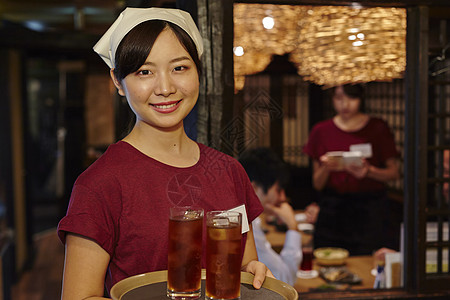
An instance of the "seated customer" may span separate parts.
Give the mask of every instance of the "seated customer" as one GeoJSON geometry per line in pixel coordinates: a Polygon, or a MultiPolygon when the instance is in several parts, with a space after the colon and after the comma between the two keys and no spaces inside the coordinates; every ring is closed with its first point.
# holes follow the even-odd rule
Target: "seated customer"
{"type": "Polygon", "coordinates": [[[265,264],[272,272],[276,278],[291,285],[295,284],[296,278],[296,273],[302,258],[301,245],[301,234],[297,230],[297,225],[294,212],[292,208],[286,201],[286,197],[284,189],[284,185],[288,177],[286,166],[276,154],[269,149],[265,148],[255,148],[244,153],[239,160],[247,173],[254,189],[264,208],[265,213],[275,215],[285,223],[288,229],[286,233],[285,244],[280,254],[276,253],[272,248],[261,228],[261,219],[257,218],[252,223],[257,252],[259,260],[265,264]]]}

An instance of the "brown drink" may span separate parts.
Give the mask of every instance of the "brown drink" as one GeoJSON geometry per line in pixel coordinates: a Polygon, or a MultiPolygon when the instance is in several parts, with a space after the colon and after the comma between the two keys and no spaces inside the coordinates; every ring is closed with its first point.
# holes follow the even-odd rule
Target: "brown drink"
{"type": "MultiPolygon", "coordinates": [[[[218,216],[216,212],[209,212],[207,216],[207,238],[206,261],[206,295],[207,299],[240,299],[240,283],[241,261],[241,214],[232,212],[233,218],[224,216],[218,216]],[[211,216],[210,213],[216,213],[216,215],[211,216]]],[[[230,212],[225,212],[225,214],[230,214],[230,212]]]]}
{"type": "Polygon", "coordinates": [[[167,296],[172,299],[198,299],[201,295],[201,267],[202,245],[203,215],[203,210],[182,209],[178,208],[172,208],[169,223],[168,267],[167,296]]]}
{"type": "Polygon", "coordinates": [[[313,266],[313,252],[312,248],[304,248],[302,251],[302,255],[303,255],[300,267],[300,270],[305,271],[311,271],[313,266]]]}
{"type": "Polygon", "coordinates": [[[301,278],[306,279],[314,278],[318,276],[318,272],[317,271],[313,269],[313,256],[314,258],[313,249],[313,240],[312,236],[309,236],[302,247],[302,260],[297,273],[297,277],[301,278]]]}

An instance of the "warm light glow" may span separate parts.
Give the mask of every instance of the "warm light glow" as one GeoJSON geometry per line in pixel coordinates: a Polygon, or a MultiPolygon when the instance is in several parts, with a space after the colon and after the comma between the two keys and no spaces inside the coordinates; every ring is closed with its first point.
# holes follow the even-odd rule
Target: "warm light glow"
{"type": "Polygon", "coordinates": [[[353,82],[387,81],[403,77],[406,63],[406,10],[401,8],[387,8],[383,7],[363,8],[356,2],[351,6],[313,6],[258,4],[246,4],[240,3],[234,5],[234,61],[235,89],[240,90],[244,87],[245,76],[261,72],[266,68],[274,54],[279,55],[289,54],[289,60],[297,67],[298,73],[304,80],[328,87],[353,82]],[[270,24],[276,20],[276,26],[265,26],[270,24]],[[245,55],[237,56],[237,53],[243,53],[245,48],[245,55]],[[238,47],[242,47],[242,52],[239,52],[238,47]]]}
{"type": "Polygon", "coordinates": [[[353,2],[351,5],[353,8],[358,9],[362,9],[363,8],[361,4],[357,2],[353,2]]]}
{"type": "Polygon", "coordinates": [[[244,51],[243,47],[239,46],[236,47],[235,46],[233,50],[235,55],[238,56],[242,56],[244,55],[244,51]]]}
{"type": "Polygon", "coordinates": [[[269,30],[273,28],[275,23],[273,18],[271,17],[264,17],[262,21],[264,28],[269,30]]]}

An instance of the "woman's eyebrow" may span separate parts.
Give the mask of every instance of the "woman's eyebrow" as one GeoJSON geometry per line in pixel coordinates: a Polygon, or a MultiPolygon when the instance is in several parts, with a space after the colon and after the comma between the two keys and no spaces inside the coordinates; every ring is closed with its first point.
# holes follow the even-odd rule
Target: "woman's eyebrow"
{"type": "Polygon", "coordinates": [[[173,63],[173,62],[177,62],[185,60],[192,60],[187,56],[182,56],[171,60],[170,62],[173,63]]]}
{"type": "MultiPolygon", "coordinates": [[[[190,57],[186,56],[180,56],[182,57],[178,57],[173,59],[168,62],[171,63],[175,63],[181,61],[189,60],[189,61],[191,60],[190,57]]],[[[153,66],[157,64],[155,63],[150,61],[146,61],[143,65],[151,65],[153,66]]]]}

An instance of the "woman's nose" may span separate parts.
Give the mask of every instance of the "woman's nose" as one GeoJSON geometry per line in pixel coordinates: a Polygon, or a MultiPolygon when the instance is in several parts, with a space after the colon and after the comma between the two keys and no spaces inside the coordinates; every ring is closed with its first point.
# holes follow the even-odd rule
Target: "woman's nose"
{"type": "Polygon", "coordinates": [[[342,107],[347,108],[348,107],[350,102],[349,101],[348,99],[343,99],[342,102],[342,107]]]}
{"type": "Polygon", "coordinates": [[[175,93],[176,89],[171,77],[167,74],[159,74],[157,82],[155,88],[155,94],[158,95],[167,96],[173,93],[175,93]]]}

